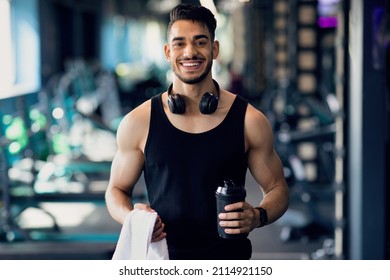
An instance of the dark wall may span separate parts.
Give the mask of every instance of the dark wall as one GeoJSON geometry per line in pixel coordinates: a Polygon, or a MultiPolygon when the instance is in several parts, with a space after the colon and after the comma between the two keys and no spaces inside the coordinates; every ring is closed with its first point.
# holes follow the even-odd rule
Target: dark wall
{"type": "MultiPolygon", "coordinates": [[[[385,25],[387,41],[385,43],[385,70],[386,90],[386,121],[385,125],[386,131],[386,142],[385,146],[386,162],[386,170],[390,170],[390,1],[388,0],[386,2],[386,20],[385,25]]],[[[386,259],[390,259],[390,172],[385,172],[387,173],[386,180],[386,199],[387,203],[386,217],[386,240],[387,242],[386,259]]]]}
{"type": "MultiPolygon", "coordinates": [[[[360,7],[352,12],[355,13],[361,8],[362,16],[362,35],[361,42],[362,60],[361,77],[356,77],[352,82],[358,82],[361,86],[361,95],[357,92],[350,92],[349,107],[360,105],[354,98],[362,98],[360,107],[353,108],[360,114],[361,120],[354,119],[350,114],[351,127],[360,127],[361,135],[349,135],[351,144],[356,139],[361,142],[361,149],[348,150],[349,154],[361,156],[357,158],[360,163],[354,162],[349,165],[359,165],[359,167],[351,171],[350,180],[358,178],[358,184],[349,184],[348,195],[350,210],[348,222],[351,228],[349,233],[350,259],[383,259],[388,258],[389,227],[388,206],[389,187],[388,182],[389,161],[386,154],[389,122],[388,118],[389,114],[387,105],[388,99],[388,92],[386,80],[384,35],[386,32],[383,26],[386,20],[385,8],[387,0],[363,0],[361,1],[351,2],[351,7],[360,7]],[[355,5],[357,2],[362,5],[355,5]]],[[[358,31],[353,33],[360,34],[358,31]]]]}
{"type": "Polygon", "coordinates": [[[50,76],[63,71],[65,63],[68,59],[81,58],[92,61],[98,59],[100,54],[100,33],[102,6],[102,0],[93,1],[89,0],[41,0],[39,4],[41,41],[42,51],[41,49],[42,58],[42,84],[45,84],[50,76]]]}
{"type": "Polygon", "coordinates": [[[364,221],[363,228],[363,236],[364,240],[363,251],[363,259],[376,259],[385,257],[386,240],[390,239],[386,230],[386,224],[388,220],[386,212],[386,193],[388,189],[385,178],[390,168],[386,164],[386,157],[384,151],[386,148],[386,134],[388,122],[386,119],[386,93],[385,70],[382,62],[384,58],[382,40],[377,41],[377,36],[383,32],[380,27],[383,17],[379,20],[378,15],[379,10],[385,7],[385,0],[372,0],[368,1],[364,1],[364,38],[363,81],[363,170],[366,174],[363,178],[363,191],[362,195],[363,207],[363,217],[364,221]],[[379,51],[376,57],[375,50],[379,51]]]}

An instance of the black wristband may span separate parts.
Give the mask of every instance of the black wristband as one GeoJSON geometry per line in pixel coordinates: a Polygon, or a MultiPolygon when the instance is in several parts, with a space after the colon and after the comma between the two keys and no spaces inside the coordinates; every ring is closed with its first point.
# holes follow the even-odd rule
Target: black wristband
{"type": "Polygon", "coordinates": [[[259,210],[260,214],[259,218],[260,224],[258,227],[262,227],[268,224],[268,217],[267,212],[264,208],[260,207],[254,207],[254,208],[259,210]]]}

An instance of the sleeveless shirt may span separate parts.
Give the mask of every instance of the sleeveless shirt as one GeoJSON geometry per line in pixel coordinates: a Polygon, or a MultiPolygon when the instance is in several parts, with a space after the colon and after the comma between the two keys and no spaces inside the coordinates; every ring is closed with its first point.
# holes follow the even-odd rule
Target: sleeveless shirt
{"type": "Polygon", "coordinates": [[[224,180],[231,179],[237,184],[245,185],[245,180],[247,168],[247,156],[245,152],[244,127],[244,119],[248,103],[244,99],[237,95],[232,105],[224,119],[219,125],[212,129],[201,133],[189,133],[176,128],[169,120],[164,111],[162,100],[162,93],[151,98],[151,115],[149,131],[144,153],[145,157],[144,174],[150,206],[155,209],[165,225],[165,229],[170,259],[250,259],[252,250],[249,239],[224,239],[218,236],[217,227],[216,199],[215,194],[217,187],[222,185],[224,180]]]}

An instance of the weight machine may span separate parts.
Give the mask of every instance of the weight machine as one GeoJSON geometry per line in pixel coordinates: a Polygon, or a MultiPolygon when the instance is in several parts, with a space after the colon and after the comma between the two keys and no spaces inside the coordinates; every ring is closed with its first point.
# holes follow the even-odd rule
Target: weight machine
{"type": "Polygon", "coordinates": [[[299,240],[306,242],[324,237],[330,239],[334,227],[332,217],[325,217],[319,208],[322,201],[332,201],[334,190],[334,139],[336,128],[333,120],[340,112],[333,94],[324,90],[322,99],[316,99],[310,96],[302,95],[290,81],[284,81],[264,95],[262,106],[262,110],[267,116],[275,132],[275,146],[284,167],[285,176],[290,187],[291,200],[300,203],[300,209],[290,209],[278,222],[282,227],[280,238],[285,242],[299,240]],[[306,159],[302,155],[301,146],[309,145],[316,158],[306,159]],[[309,178],[307,169],[305,165],[314,163],[316,168],[315,178],[309,178]],[[309,128],[301,128],[299,124],[302,118],[310,123],[309,128]]]}
{"type": "MultiPolygon", "coordinates": [[[[81,61],[75,61],[68,64],[66,73],[53,76],[44,89],[38,93],[38,103],[31,106],[22,105],[19,113],[0,115],[0,124],[1,136],[0,141],[1,163],[1,193],[0,240],[13,241],[25,241],[61,239],[61,229],[53,214],[41,207],[42,202],[91,202],[97,204],[104,203],[104,188],[94,182],[107,181],[113,156],[116,148],[115,134],[121,115],[115,82],[112,74],[104,71],[94,71],[81,61]],[[44,229],[27,229],[20,225],[18,219],[25,210],[32,207],[38,209],[50,217],[54,226],[44,229]],[[28,178],[27,182],[22,182],[28,178]]],[[[133,195],[135,200],[145,200],[145,193],[141,190],[133,195]]]]}

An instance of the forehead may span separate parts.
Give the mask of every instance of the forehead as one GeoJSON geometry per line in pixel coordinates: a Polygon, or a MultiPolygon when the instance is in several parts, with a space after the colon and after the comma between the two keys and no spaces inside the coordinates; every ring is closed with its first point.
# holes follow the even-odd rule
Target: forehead
{"type": "Polygon", "coordinates": [[[178,20],[172,24],[170,31],[168,35],[168,39],[170,42],[173,38],[177,37],[181,37],[192,38],[199,35],[204,35],[208,37],[210,40],[210,34],[205,24],[202,23],[197,21],[187,20],[178,20]]]}

